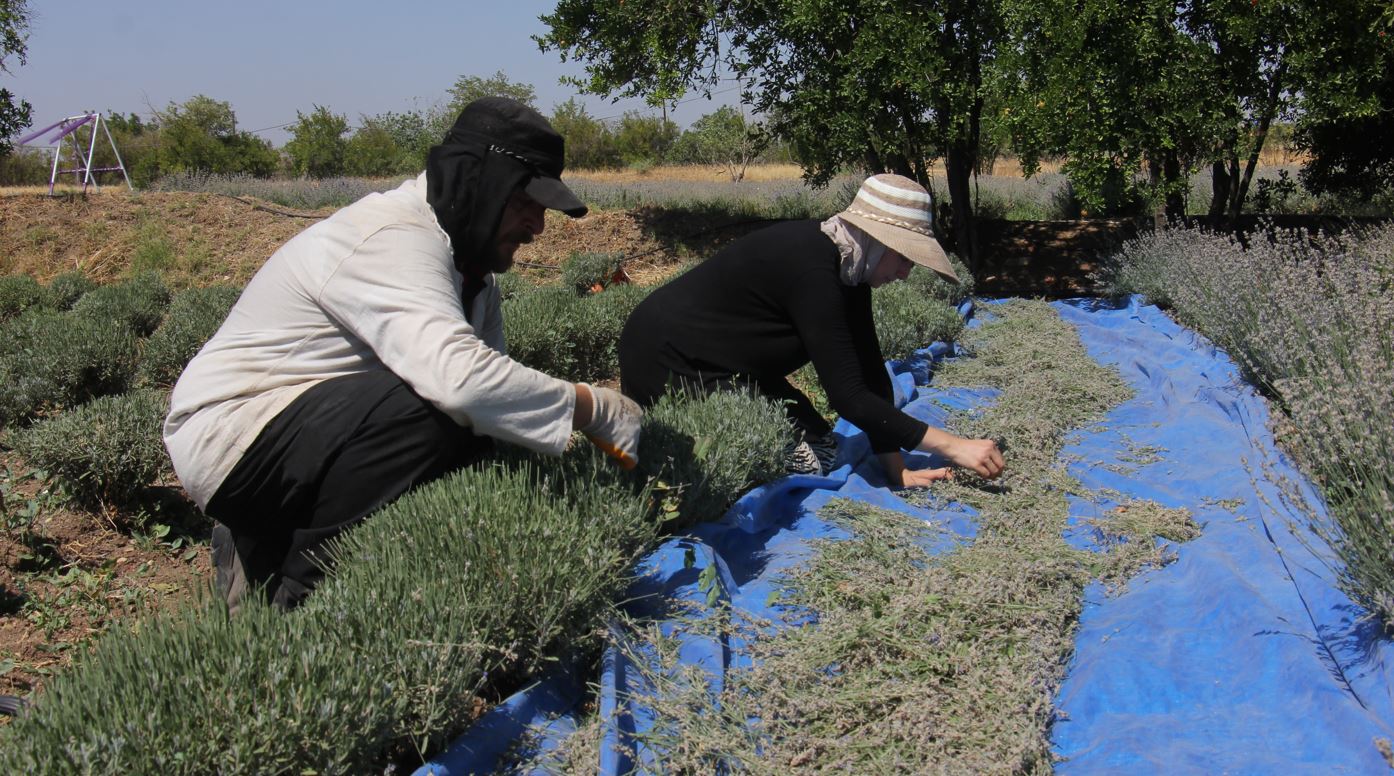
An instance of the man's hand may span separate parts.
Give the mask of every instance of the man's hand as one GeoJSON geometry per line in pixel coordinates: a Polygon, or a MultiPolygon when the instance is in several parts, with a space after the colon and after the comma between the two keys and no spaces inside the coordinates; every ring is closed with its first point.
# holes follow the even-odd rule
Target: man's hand
{"type": "Polygon", "coordinates": [[[975,439],[955,438],[952,442],[941,448],[941,454],[948,459],[953,465],[970,470],[986,479],[993,479],[999,476],[1006,467],[1001,452],[994,441],[990,439],[975,439]]]}
{"type": "Polygon", "coordinates": [[[590,420],[579,428],[593,444],[616,460],[627,470],[632,469],[638,464],[638,449],[642,411],[636,403],[616,390],[578,383],[578,396],[583,388],[590,394],[590,420]]]}

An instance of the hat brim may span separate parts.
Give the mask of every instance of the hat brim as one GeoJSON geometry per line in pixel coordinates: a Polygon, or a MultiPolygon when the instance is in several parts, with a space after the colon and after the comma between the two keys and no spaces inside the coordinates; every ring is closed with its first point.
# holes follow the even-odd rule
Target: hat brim
{"type": "Polygon", "coordinates": [[[542,176],[535,176],[527,184],[524,190],[532,199],[547,208],[560,211],[574,218],[578,218],[587,214],[588,208],[560,179],[542,176]]]}
{"type": "Polygon", "coordinates": [[[933,238],[917,232],[844,211],[838,216],[860,229],[887,248],[955,283],[960,282],[942,246],[933,238]]]}

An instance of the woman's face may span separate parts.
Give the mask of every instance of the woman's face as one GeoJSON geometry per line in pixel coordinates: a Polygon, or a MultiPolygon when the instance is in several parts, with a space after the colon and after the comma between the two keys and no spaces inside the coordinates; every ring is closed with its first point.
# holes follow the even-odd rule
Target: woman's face
{"type": "Polygon", "coordinates": [[[906,279],[913,266],[912,262],[897,252],[888,249],[866,281],[873,289],[894,281],[906,279]]]}

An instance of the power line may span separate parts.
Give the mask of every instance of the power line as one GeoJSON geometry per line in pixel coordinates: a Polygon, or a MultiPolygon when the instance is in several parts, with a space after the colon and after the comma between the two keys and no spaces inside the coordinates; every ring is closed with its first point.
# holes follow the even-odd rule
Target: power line
{"type": "MultiPolygon", "coordinates": [[[[713,96],[729,93],[742,88],[742,83],[728,88],[691,97],[672,104],[675,107],[707,99],[713,96]]],[[[247,130],[251,135],[287,127],[298,123],[298,121],[291,121],[276,125],[252,130],[247,130]]],[[[647,110],[627,111],[623,113],[605,117],[594,118],[598,121],[607,121],[618,118],[622,118],[625,114],[632,112],[646,113],[651,116],[657,109],[649,108],[647,110]]],[[[350,126],[349,129],[357,129],[360,127],[350,126]]]]}
{"type": "MultiPolygon", "coordinates": [[[[742,88],[742,83],[737,85],[724,89],[693,97],[674,103],[674,107],[687,104],[701,100],[705,100],[712,96],[728,93],[742,88]]],[[[599,117],[594,120],[599,121],[607,121],[618,118],[622,118],[626,113],[634,112],[645,113],[646,111],[642,110],[636,111],[625,111],[625,113],[604,117],[599,117]]],[[[647,112],[648,115],[653,115],[656,109],[648,107],[647,112]]]]}
{"type": "Polygon", "coordinates": [[[253,134],[254,134],[276,129],[287,127],[297,123],[297,121],[288,122],[278,125],[248,131],[253,134]]]}

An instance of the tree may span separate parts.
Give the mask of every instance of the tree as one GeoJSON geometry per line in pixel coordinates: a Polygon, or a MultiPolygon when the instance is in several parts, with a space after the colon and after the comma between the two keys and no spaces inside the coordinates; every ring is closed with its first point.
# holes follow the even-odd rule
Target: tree
{"type": "Polygon", "coordinates": [[[270,144],[249,133],[237,131],[235,115],[229,103],[215,100],[204,95],[197,95],[178,105],[171,103],[164,111],[157,111],[160,138],[159,173],[190,172],[227,174],[241,173],[264,177],[274,174],[279,158],[270,144]]]}
{"type": "Polygon", "coordinates": [[[404,151],[385,128],[365,120],[363,125],[345,143],[345,172],[350,175],[359,176],[386,176],[400,171],[404,151]]]}
{"type": "Polygon", "coordinates": [[[1313,191],[1354,194],[1365,198],[1394,186],[1394,6],[1360,2],[1344,7],[1321,32],[1322,47],[1309,56],[1314,63],[1330,66],[1328,78],[1311,78],[1304,91],[1303,110],[1295,126],[1293,145],[1310,156],[1301,173],[1304,184],[1313,191]]]}
{"type": "Polygon", "coordinates": [[[550,122],[553,127],[565,140],[565,165],[572,169],[599,169],[618,167],[620,162],[620,155],[614,134],[604,123],[590,116],[584,106],[574,98],[554,107],[550,122]]]}
{"type": "Polygon", "coordinates": [[[1135,173],[1146,171],[1165,198],[1168,215],[1182,215],[1189,171],[1208,164],[1212,176],[1211,217],[1235,220],[1242,211],[1264,145],[1275,123],[1290,115],[1310,115],[1314,109],[1332,118],[1370,114],[1372,100],[1355,95],[1355,87],[1379,72],[1379,44],[1372,29],[1381,7],[1377,0],[1335,0],[1319,3],[1296,0],[1147,0],[1126,4],[1111,0],[1015,0],[1011,37],[1014,41],[1004,73],[1022,76],[1008,107],[1019,152],[1029,159],[1046,154],[1066,154],[1070,175],[1084,182],[1088,195],[1099,201],[1108,181],[1130,181],[1135,173]]]}
{"type": "Polygon", "coordinates": [[[822,185],[849,165],[904,174],[931,188],[930,165],[939,155],[945,157],[952,211],[952,240],[971,262],[976,252],[971,203],[971,175],[977,164],[987,81],[1002,30],[1000,0],[853,0],[835,5],[815,0],[734,0],[724,3],[630,0],[625,3],[561,0],[552,14],[541,17],[550,31],[536,39],[540,46],[584,63],[588,78],[574,82],[587,92],[601,95],[644,96],[654,105],[675,102],[691,90],[709,94],[730,73],[744,84],[742,101],[767,119],[771,133],[790,140],[810,182],[822,185]]]}
{"type": "Polygon", "coordinates": [[[341,175],[344,171],[347,140],[343,137],[350,131],[345,116],[330,112],[327,107],[315,105],[309,115],[297,112],[297,121],[291,128],[292,139],[285,146],[286,153],[290,156],[295,172],[299,175],[314,178],[323,178],[341,175]]]}
{"type": "Polygon", "coordinates": [[[624,163],[634,165],[655,164],[663,161],[668,150],[676,139],[679,132],[675,123],[663,117],[646,115],[638,111],[628,111],[621,119],[615,139],[619,154],[624,163]]]}
{"type": "MultiPolygon", "coordinates": [[[[9,74],[8,60],[13,56],[21,66],[27,62],[27,31],[30,18],[26,0],[0,0],[0,73],[9,74]]],[[[0,157],[7,155],[12,148],[11,139],[22,129],[29,126],[33,109],[27,101],[19,100],[7,89],[0,87],[0,157]]]]}
{"type": "Polygon", "coordinates": [[[536,94],[532,84],[512,82],[501,69],[488,79],[475,76],[460,76],[449,90],[451,99],[448,112],[451,123],[460,110],[474,100],[485,97],[508,97],[535,109],[536,94]]]}
{"type": "Polygon", "coordinates": [[[429,149],[443,139],[446,130],[454,120],[454,116],[448,116],[444,108],[434,108],[426,111],[416,110],[401,112],[387,112],[363,119],[364,128],[374,127],[388,134],[400,151],[391,171],[398,173],[418,172],[424,168],[429,149]]]}
{"type": "Polygon", "coordinates": [[[1183,217],[1191,172],[1208,156],[1224,123],[1209,84],[1209,52],[1183,31],[1172,0],[1144,0],[1130,5],[1108,0],[1019,0],[1010,37],[1018,44],[1002,52],[999,74],[1004,101],[1000,115],[1028,175],[1043,157],[1065,157],[1064,170],[1089,211],[1104,214],[1118,210],[1127,202],[1136,174],[1145,170],[1165,204],[1165,215],[1183,217]]]}
{"type": "Polygon", "coordinates": [[[767,145],[767,138],[758,126],[748,125],[743,114],[731,106],[723,106],[716,111],[702,116],[679,138],[674,149],[675,158],[682,161],[713,165],[723,168],[733,182],[742,180],[749,164],[757,158],[767,145]]]}

